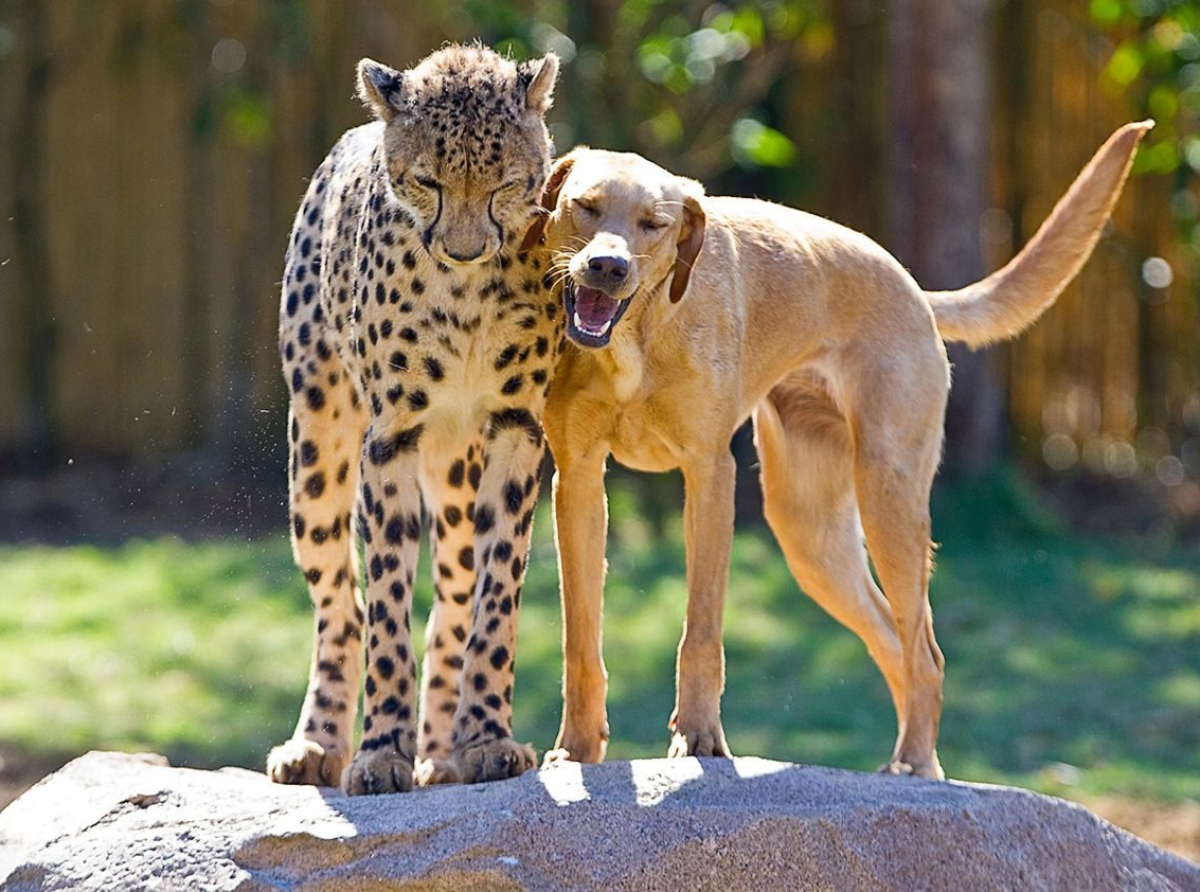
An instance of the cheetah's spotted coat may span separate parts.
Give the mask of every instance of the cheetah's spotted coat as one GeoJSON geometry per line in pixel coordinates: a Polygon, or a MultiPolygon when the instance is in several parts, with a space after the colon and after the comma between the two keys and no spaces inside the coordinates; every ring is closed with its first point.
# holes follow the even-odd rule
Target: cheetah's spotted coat
{"type": "Polygon", "coordinates": [[[544,259],[518,250],[534,215],[549,163],[549,141],[543,121],[558,68],[554,57],[518,65],[481,47],[448,47],[403,74],[365,59],[359,66],[359,93],[380,120],[345,133],[315,174],[296,219],[287,255],[281,312],[280,348],[291,397],[290,464],[292,543],[316,610],[316,639],[308,690],[294,738],[271,752],[267,771],[279,782],[341,784],[353,794],[409,790],[416,756],[420,781],[479,781],[518,774],[532,765],[532,750],[511,740],[511,704],[517,615],[543,447],[540,423],[550,376],[562,344],[562,316],[547,289],[544,259]],[[415,659],[408,617],[424,514],[432,524],[435,601],[428,627],[418,725],[415,659]],[[367,652],[362,742],[352,763],[349,756],[365,645],[367,652]],[[356,538],[365,546],[366,615],[359,592],[356,538]]]}

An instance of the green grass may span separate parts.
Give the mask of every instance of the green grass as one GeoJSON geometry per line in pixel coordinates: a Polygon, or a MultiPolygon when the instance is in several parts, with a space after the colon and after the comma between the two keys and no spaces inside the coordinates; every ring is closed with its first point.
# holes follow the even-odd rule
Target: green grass
{"type": "MultiPolygon", "coordinates": [[[[935,533],[942,542],[932,594],[937,628],[948,666],[940,751],[944,767],[957,778],[1010,783],[1079,796],[1107,793],[1157,799],[1200,798],[1200,555],[1144,546],[1070,539],[1034,509],[1018,487],[990,485],[982,498],[946,493],[935,504],[935,533]]],[[[281,526],[279,536],[256,542],[214,541],[196,545],[168,539],[102,548],[4,547],[0,556],[0,745],[65,755],[93,748],[152,749],[186,764],[260,766],[268,746],[289,736],[303,690],[311,636],[309,607],[281,526]]],[[[726,624],[728,680],[724,703],[725,726],[734,752],[871,770],[889,754],[896,726],[885,686],[860,643],[798,592],[768,531],[749,525],[736,538],[726,624]]],[[[616,485],[605,626],[613,758],[662,755],[673,696],[673,663],[685,603],[684,562],[678,519],[671,515],[660,538],[630,509],[631,496],[616,485]]],[[[522,616],[515,733],[542,749],[552,745],[559,715],[561,629],[549,518],[544,509],[538,521],[522,616]]],[[[419,590],[413,632],[419,638],[429,599],[428,583],[419,590]]]]}

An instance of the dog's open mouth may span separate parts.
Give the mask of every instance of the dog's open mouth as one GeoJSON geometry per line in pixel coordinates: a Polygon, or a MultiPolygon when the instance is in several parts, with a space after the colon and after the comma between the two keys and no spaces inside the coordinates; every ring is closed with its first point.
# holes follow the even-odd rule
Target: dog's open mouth
{"type": "Polygon", "coordinates": [[[631,301],[614,299],[598,289],[578,285],[569,280],[565,289],[565,302],[568,334],[571,339],[584,346],[602,347],[608,344],[613,330],[631,301]]]}

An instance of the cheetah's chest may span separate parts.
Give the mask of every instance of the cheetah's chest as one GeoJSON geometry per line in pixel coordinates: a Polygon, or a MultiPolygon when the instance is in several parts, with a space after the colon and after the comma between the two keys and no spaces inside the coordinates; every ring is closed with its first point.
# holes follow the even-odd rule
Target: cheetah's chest
{"type": "Polygon", "coordinates": [[[426,425],[469,425],[480,415],[503,405],[524,405],[544,397],[560,337],[561,316],[543,284],[540,259],[505,253],[483,267],[450,268],[431,259],[412,230],[401,221],[388,228],[386,219],[381,233],[339,253],[353,265],[349,281],[327,291],[333,299],[328,310],[339,333],[339,350],[374,420],[420,412],[426,425]]]}

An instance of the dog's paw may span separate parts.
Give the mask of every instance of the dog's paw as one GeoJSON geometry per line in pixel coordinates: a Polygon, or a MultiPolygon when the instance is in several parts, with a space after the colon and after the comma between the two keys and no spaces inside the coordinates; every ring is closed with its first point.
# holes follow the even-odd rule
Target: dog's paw
{"type": "Polygon", "coordinates": [[[300,738],[294,738],[271,749],[267,759],[267,774],[273,782],[287,784],[308,784],[324,786],[337,786],[344,770],[348,757],[344,751],[325,748],[313,741],[300,738]]]}
{"type": "Polygon", "coordinates": [[[457,767],[453,761],[445,759],[429,758],[417,759],[414,777],[417,786],[427,786],[462,783],[457,767]]]}
{"type": "Polygon", "coordinates": [[[730,758],[731,754],[721,725],[717,724],[690,730],[681,727],[676,729],[668,749],[668,758],[682,758],[690,756],[703,757],[719,757],[730,758]]]}
{"type": "Polygon", "coordinates": [[[367,751],[360,751],[342,775],[341,784],[343,791],[349,795],[373,795],[411,791],[413,784],[413,762],[395,749],[381,749],[367,751]]]}
{"type": "Polygon", "coordinates": [[[608,739],[607,734],[607,725],[605,725],[602,735],[583,737],[572,735],[561,735],[555,747],[544,754],[543,765],[548,765],[557,762],[599,763],[604,761],[608,739]]]}
{"type": "Polygon", "coordinates": [[[472,744],[452,752],[452,761],[462,782],[477,783],[515,777],[534,767],[536,763],[536,754],[531,746],[517,743],[510,738],[502,738],[472,744]]]}
{"type": "Polygon", "coordinates": [[[935,754],[932,760],[914,764],[915,761],[906,761],[898,759],[894,759],[883,765],[878,769],[879,773],[901,776],[911,776],[934,780],[944,780],[945,776],[935,754]]]}

